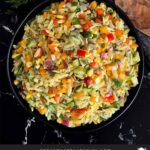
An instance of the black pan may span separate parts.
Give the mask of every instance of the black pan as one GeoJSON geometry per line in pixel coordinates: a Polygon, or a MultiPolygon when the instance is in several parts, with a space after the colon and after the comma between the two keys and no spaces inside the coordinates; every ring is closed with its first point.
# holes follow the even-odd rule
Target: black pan
{"type": "Polygon", "coordinates": [[[128,18],[124,12],[113,3],[106,0],[107,1],[99,1],[97,0],[98,4],[99,2],[103,2],[108,6],[112,7],[120,16],[128,26],[130,28],[130,32],[129,34],[135,37],[139,46],[138,49],[140,56],[141,60],[139,65],[139,69],[138,78],[139,84],[134,88],[133,88],[129,91],[129,95],[126,102],[124,107],[123,107],[118,111],[109,119],[108,120],[97,125],[92,124],[74,128],[69,128],[59,124],[54,121],[47,121],[46,117],[45,117],[41,115],[35,110],[32,113],[31,111],[28,104],[27,103],[19,94],[18,90],[14,84],[13,83],[13,82],[15,78],[11,70],[12,70],[13,66],[13,62],[11,57],[13,48],[13,44],[17,44],[21,39],[23,35],[24,31],[24,26],[29,20],[33,18],[38,14],[45,8],[50,5],[51,2],[48,0],[46,0],[34,8],[26,17],[22,22],[18,28],[14,36],[10,45],[10,46],[7,59],[7,73],[10,86],[16,98],[26,110],[38,119],[42,121],[46,124],[54,128],[56,128],[66,132],[75,133],[83,132],[85,133],[97,130],[109,125],[115,120],[123,114],[131,105],[136,98],[136,97],[139,92],[140,87],[141,87],[144,70],[144,58],[143,51],[141,45],[140,40],[137,35],[136,32],[135,28],[128,18]]]}

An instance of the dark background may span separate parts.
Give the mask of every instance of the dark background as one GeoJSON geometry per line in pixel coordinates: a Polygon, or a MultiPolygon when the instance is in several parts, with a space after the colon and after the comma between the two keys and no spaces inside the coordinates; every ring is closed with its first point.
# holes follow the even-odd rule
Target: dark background
{"type": "Polygon", "coordinates": [[[5,4],[2,0],[0,3],[0,143],[5,144],[68,144],[86,144],[90,143],[97,144],[150,144],[150,67],[150,60],[149,56],[150,52],[150,37],[147,36],[137,31],[141,41],[145,54],[145,70],[144,77],[141,89],[135,101],[132,105],[126,112],[126,113],[110,125],[98,131],[87,134],[77,134],[65,133],[59,130],[55,130],[50,127],[46,126],[41,122],[36,119],[24,110],[17,101],[11,91],[8,82],[6,72],[6,59],[9,45],[13,36],[15,31],[20,23],[30,10],[35,7],[39,3],[43,0],[35,0],[25,5],[15,9],[10,8],[11,5],[5,4]],[[14,10],[10,14],[10,10],[14,10]]]}

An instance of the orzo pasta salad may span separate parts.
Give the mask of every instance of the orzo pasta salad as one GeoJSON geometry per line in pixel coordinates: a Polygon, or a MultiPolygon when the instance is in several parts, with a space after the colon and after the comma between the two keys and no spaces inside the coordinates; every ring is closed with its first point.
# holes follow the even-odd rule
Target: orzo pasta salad
{"type": "Polygon", "coordinates": [[[26,24],[24,29],[25,31],[22,39],[14,48],[12,56],[13,60],[13,72],[15,76],[14,84],[18,87],[21,95],[28,103],[32,111],[35,109],[42,115],[46,116],[47,120],[55,120],[59,123],[69,127],[75,127],[91,123],[98,124],[108,119],[125,104],[129,90],[138,84],[138,64],[140,59],[135,38],[129,35],[129,28],[119,16],[112,8],[108,7],[102,1],[99,5],[95,0],[90,3],[84,0],[68,0],[57,3],[53,3],[31,21],[26,24]]]}

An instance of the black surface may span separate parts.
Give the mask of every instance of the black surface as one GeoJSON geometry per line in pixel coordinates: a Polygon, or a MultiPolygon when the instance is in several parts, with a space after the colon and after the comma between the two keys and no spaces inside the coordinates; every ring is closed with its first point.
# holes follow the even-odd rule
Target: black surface
{"type": "MultiPolygon", "coordinates": [[[[8,16],[4,14],[6,10],[6,6],[0,2],[0,48],[0,106],[1,114],[0,116],[2,128],[0,125],[0,137],[1,143],[25,143],[23,144],[32,143],[93,143],[103,143],[107,144],[112,143],[125,143],[130,144],[134,143],[143,144],[150,143],[150,120],[148,115],[150,112],[149,105],[150,107],[150,94],[149,90],[150,86],[150,75],[148,75],[149,69],[146,65],[145,68],[145,72],[143,84],[139,94],[135,101],[131,107],[124,115],[114,122],[109,126],[102,129],[96,132],[93,132],[89,134],[78,134],[78,135],[66,133],[62,133],[62,132],[46,126],[41,122],[35,119],[35,123],[33,116],[26,112],[20,105],[14,97],[10,89],[6,75],[6,58],[8,50],[9,45],[13,35],[19,24],[22,20],[33,7],[37,5],[37,3],[30,3],[26,6],[22,7],[17,11],[15,15],[8,16]],[[29,125],[31,121],[31,126],[29,125]]],[[[149,38],[138,32],[140,40],[143,42],[142,46],[146,52],[150,50],[149,42],[149,38]]],[[[40,1],[37,2],[40,3],[40,1]]]]}

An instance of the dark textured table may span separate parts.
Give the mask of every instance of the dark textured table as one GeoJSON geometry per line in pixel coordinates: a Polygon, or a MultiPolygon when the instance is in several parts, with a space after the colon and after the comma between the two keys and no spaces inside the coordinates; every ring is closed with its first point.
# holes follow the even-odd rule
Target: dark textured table
{"type": "MultiPolygon", "coordinates": [[[[13,15],[6,15],[5,13],[8,6],[1,2],[0,3],[0,143],[7,144],[70,144],[107,144],[150,144],[150,116],[149,118],[150,110],[150,68],[148,67],[150,63],[148,57],[150,53],[150,38],[137,31],[140,38],[143,43],[142,45],[146,56],[145,61],[145,70],[143,82],[141,89],[135,101],[126,113],[110,125],[98,131],[87,134],[73,134],[65,133],[61,131],[52,129],[52,128],[46,126],[41,122],[36,119],[24,110],[22,106],[18,103],[11,91],[8,82],[6,72],[6,59],[9,45],[14,33],[17,28],[19,24],[26,15],[33,7],[37,5],[37,1],[22,7],[13,15]]],[[[39,0],[38,3],[42,2],[39,0]]]]}

